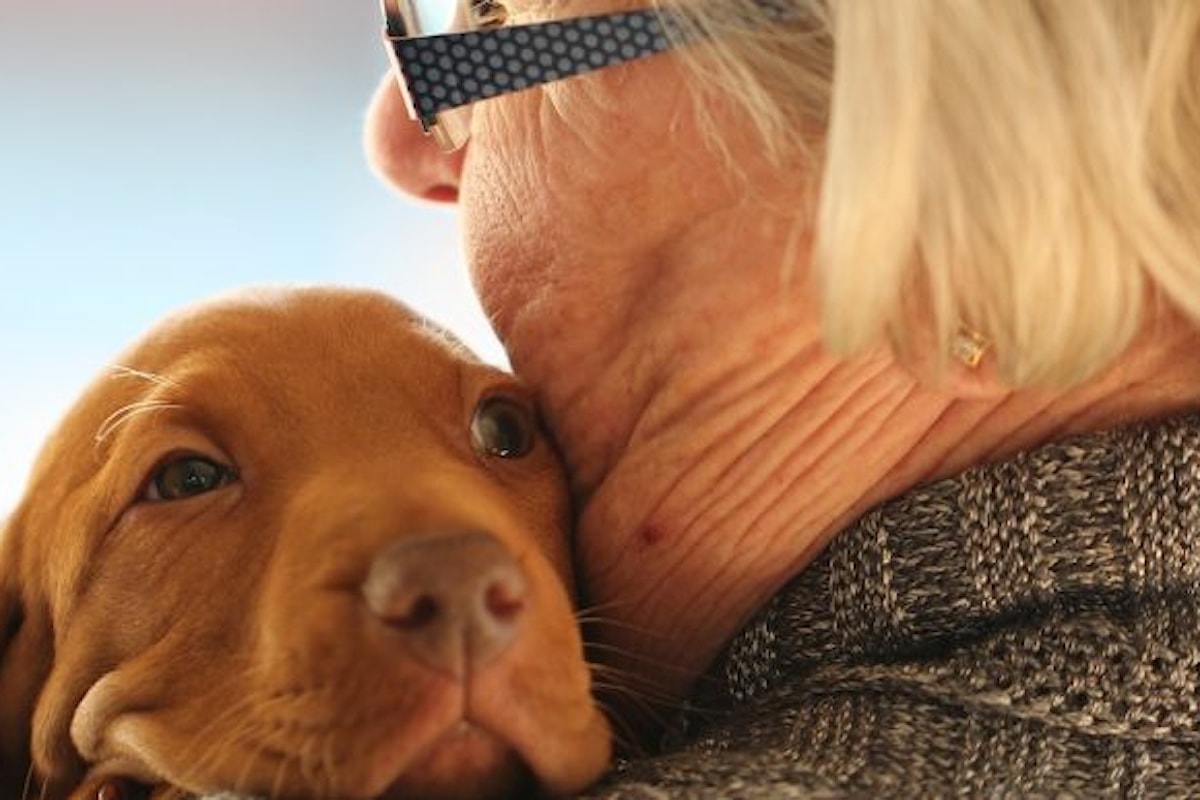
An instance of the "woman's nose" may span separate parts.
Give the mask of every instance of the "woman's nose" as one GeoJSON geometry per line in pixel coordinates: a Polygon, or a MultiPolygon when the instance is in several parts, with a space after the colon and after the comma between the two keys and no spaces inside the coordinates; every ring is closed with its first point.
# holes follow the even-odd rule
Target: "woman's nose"
{"type": "Polygon", "coordinates": [[[364,136],[368,160],[376,172],[387,182],[399,189],[422,199],[441,202],[457,202],[459,183],[466,147],[451,153],[443,152],[430,136],[425,135],[419,124],[410,118],[394,77],[390,72],[384,78],[373,98],[367,115],[364,136]]]}

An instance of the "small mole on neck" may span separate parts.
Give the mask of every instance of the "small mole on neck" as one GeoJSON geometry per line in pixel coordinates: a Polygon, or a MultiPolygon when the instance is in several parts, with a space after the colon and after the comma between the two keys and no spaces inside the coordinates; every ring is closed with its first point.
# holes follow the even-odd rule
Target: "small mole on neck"
{"type": "Polygon", "coordinates": [[[668,538],[668,531],[660,525],[653,523],[648,523],[641,528],[638,535],[641,541],[645,544],[651,546],[655,546],[660,544],[668,538]]]}

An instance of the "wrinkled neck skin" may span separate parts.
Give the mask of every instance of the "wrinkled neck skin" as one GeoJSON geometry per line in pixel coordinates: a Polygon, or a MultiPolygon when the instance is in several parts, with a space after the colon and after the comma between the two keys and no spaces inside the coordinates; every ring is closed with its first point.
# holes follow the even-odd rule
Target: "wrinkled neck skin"
{"type": "Polygon", "coordinates": [[[577,544],[585,595],[592,607],[599,657],[638,679],[627,681],[648,698],[671,706],[684,696],[726,642],[771,595],[815,557],[835,533],[876,504],[916,485],[1054,438],[1181,410],[1196,404],[1200,377],[1196,331],[1185,324],[1160,326],[1104,375],[1069,391],[962,390],[962,380],[921,380],[883,349],[849,360],[834,358],[822,347],[812,289],[777,267],[781,251],[806,255],[808,241],[797,241],[787,221],[756,208],[752,213],[722,212],[639,270],[622,264],[556,262],[547,269],[558,278],[496,318],[516,371],[539,388],[550,424],[567,458],[580,510],[577,544]]]}

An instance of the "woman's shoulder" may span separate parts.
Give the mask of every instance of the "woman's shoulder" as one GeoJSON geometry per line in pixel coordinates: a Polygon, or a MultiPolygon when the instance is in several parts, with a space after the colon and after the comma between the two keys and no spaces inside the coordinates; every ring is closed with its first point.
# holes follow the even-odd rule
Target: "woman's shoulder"
{"type": "Polygon", "coordinates": [[[664,756],[628,763],[595,797],[655,796],[624,793],[632,786],[670,787],[669,796],[782,797],[781,785],[813,794],[903,793],[926,796],[950,792],[1033,796],[1065,792],[1089,797],[1107,792],[1167,794],[1200,785],[1200,677],[1200,505],[1200,418],[1188,416],[1058,442],[916,489],[877,508],[840,535],[813,565],[789,584],[731,643],[664,756]]]}

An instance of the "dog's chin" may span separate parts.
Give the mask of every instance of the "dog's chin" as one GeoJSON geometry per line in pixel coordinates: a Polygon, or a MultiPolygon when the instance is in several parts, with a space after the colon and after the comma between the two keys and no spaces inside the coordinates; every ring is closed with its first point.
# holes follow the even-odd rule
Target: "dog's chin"
{"type": "Polygon", "coordinates": [[[499,800],[505,798],[530,797],[536,793],[537,783],[531,770],[512,748],[495,736],[475,725],[464,721],[453,726],[407,767],[405,771],[381,796],[381,800],[499,800]]]}

